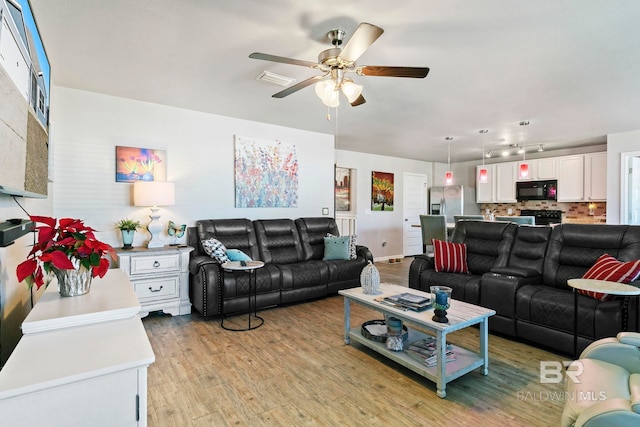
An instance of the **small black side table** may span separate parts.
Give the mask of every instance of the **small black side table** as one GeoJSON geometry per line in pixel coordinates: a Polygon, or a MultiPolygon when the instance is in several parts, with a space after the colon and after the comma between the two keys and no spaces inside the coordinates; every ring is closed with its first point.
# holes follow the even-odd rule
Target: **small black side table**
{"type": "Polygon", "coordinates": [[[248,261],[244,262],[240,261],[229,261],[221,265],[224,271],[242,271],[249,274],[249,301],[248,324],[247,328],[232,328],[224,325],[225,316],[224,311],[224,284],[222,288],[223,295],[222,296],[223,301],[222,305],[221,322],[221,327],[226,330],[235,331],[246,331],[258,328],[264,324],[264,319],[256,315],[257,297],[257,285],[256,270],[264,266],[264,262],[260,261],[248,261]],[[251,324],[252,317],[260,321],[258,323],[251,324]],[[253,297],[253,311],[252,308],[252,295],[253,297]]]}

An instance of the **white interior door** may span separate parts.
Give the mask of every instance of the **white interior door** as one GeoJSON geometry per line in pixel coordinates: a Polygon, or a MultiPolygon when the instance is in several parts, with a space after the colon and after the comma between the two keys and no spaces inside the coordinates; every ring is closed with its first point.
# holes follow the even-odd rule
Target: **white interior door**
{"type": "Polygon", "coordinates": [[[404,256],[414,255],[423,253],[422,248],[422,237],[421,228],[411,226],[420,223],[419,215],[427,213],[428,200],[427,193],[427,175],[410,173],[404,173],[403,178],[403,210],[404,218],[403,241],[403,252],[404,256]]]}
{"type": "Polygon", "coordinates": [[[640,224],[640,152],[635,152],[631,153],[623,153],[622,160],[622,166],[621,170],[622,174],[621,185],[622,189],[621,194],[621,224],[625,224],[636,225],[640,224]]]}

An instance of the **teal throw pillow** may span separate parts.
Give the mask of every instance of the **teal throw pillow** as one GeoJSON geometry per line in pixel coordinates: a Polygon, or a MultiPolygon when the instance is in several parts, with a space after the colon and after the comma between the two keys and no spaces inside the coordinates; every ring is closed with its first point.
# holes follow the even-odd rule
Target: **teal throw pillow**
{"type": "Polygon", "coordinates": [[[349,235],[344,237],[324,237],[324,255],[323,260],[350,260],[350,239],[349,235]]]}
{"type": "Polygon", "coordinates": [[[226,249],[226,254],[230,261],[251,261],[252,259],[242,251],[238,249],[226,249]]]}

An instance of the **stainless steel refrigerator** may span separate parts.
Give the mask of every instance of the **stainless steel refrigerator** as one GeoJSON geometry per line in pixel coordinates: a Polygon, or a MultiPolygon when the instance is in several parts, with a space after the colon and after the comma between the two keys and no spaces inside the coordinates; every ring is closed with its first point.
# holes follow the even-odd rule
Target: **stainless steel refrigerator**
{"type": "Polygon", "coordinates": [[[452,186],[436,187],[431,187],[429,191],[429,210],[431,215],[446,215],[446,223],[454,223],[454,215],[464,215],[464,194],[462,185],[450,185],[452,186]]]}

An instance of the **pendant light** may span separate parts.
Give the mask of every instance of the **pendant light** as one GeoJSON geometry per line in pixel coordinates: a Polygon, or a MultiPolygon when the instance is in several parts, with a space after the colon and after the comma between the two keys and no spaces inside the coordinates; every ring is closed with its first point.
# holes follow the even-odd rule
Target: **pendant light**
{"type": "Polygon", "coordinates": [[[482,148],[482,166],[479,171],[478,182],[484,184],[488,182],[488,172],[485,166],[485,139],[484,135],[488,134],[488,129],[482,129],[478,132],[482,135],[483,135],[482,148]]]}
{"type": "Polygon", "coordinates": [[[529,121],[522,121],[518,124],[523,127],[523,160],[520,164],[519,171],[519,179],[529,179],[529,170],[528,165],[526,162],[526,130],[525,126],[529,126],[529,121]]]}
{"type": "Polygon", "coordinates": [[[453,174],[451,170],[450,163],[450,153],[451,141],[453,140],[453,136],[449,136],[445,138],[448,143],[448,169],[446,173],[445,174],[444,184],[447,185],[452,185],[453,183],[453,174]]]}

